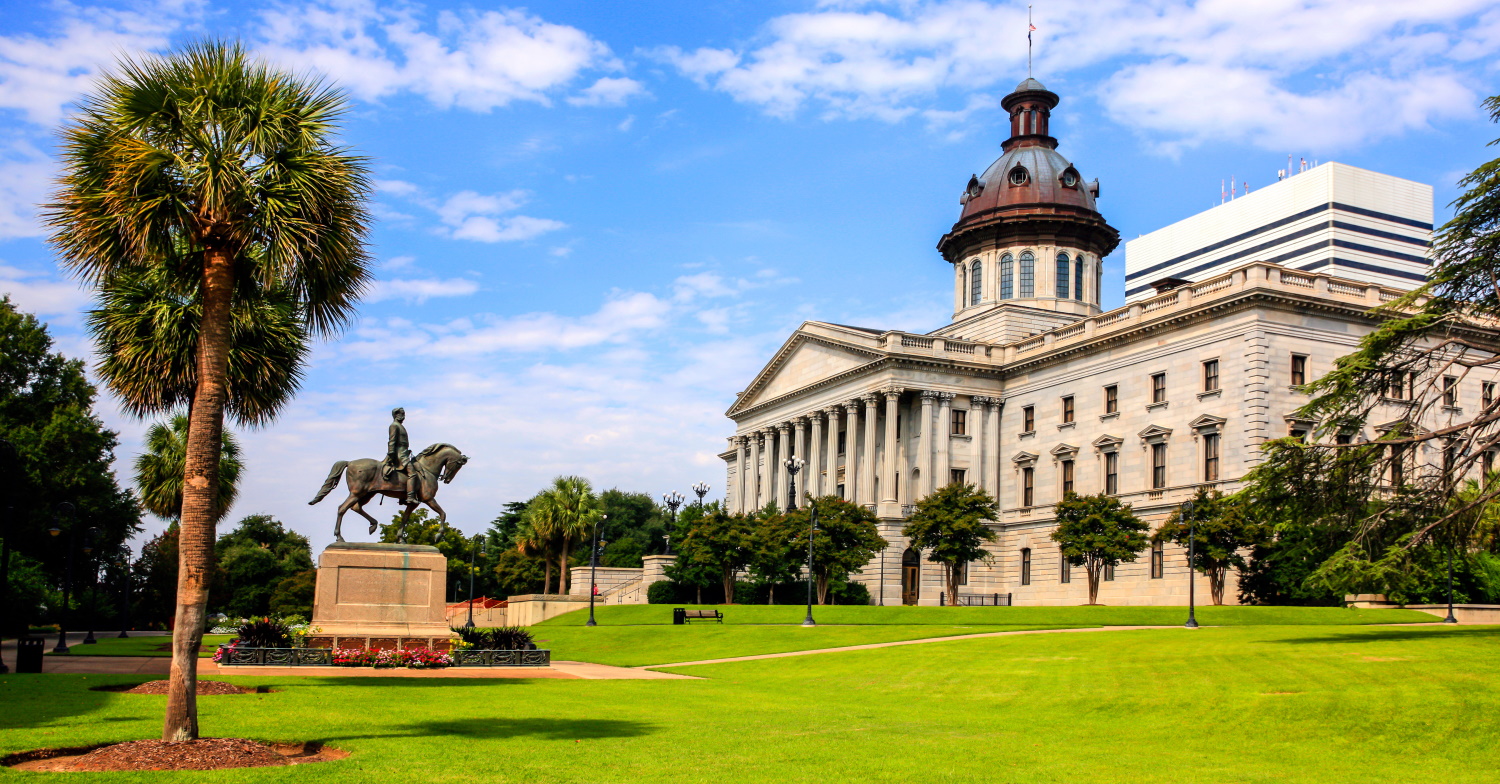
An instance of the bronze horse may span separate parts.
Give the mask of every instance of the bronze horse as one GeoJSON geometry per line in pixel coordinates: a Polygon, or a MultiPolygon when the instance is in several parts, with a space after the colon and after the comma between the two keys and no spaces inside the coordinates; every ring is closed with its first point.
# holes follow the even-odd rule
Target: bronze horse
{"type": "MultiPolygon", "coordinates": [[[[334,533],[338,542],[345,542],[341,534],[342,517],[351,508],[370,522],[369,533],[375,534],[379,522],[363,509],[363,505],[377,494],[399,499],[406,495],[405,475],[398,474],[390,479],[383,477],[381,461],[369,458],[352,461],[339,461],[334,464],[326,480],[310,505],[319,503],[336,485],[341,474],[347,473],[348,498],[339,506],[334,533]]],[[[420,474],[418,497],[406,499],[396,541],[405,542],[407,521],[418,504],[425,504],[438,513],[441,526],[446,528],[446,514],[434,499],[440,483],[449,483],[469,459],[451,444],[439,443],[429,446],[413,458],[410,465],[420,474]]]]}

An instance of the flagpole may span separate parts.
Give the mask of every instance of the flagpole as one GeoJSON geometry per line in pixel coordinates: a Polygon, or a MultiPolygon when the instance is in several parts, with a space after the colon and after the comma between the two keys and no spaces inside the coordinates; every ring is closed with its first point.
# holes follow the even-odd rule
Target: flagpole
{"type": "Polygon", "coordinates": [[[1032,23],[1032,6],[1028,4],[1028,78],[1032,77],[1032,30],[1035,29],[1032,23]]]}

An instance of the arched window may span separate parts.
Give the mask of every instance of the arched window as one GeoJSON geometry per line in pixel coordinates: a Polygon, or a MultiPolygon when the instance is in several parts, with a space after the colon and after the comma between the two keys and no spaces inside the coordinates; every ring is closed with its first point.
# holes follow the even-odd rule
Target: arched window
{"type": "Polygon", "coordinates": [[[1085,261],[1083,256],[1079,255],[1075,261],[1074,289],[1075,293],[1074,300],[1084,301],[1084,275],[1085,261]]]}
{"type": "Polygon", "coordinates": [[[999,298],[1003,300],[1012,298],[1014,296],[1013,285],[1013,265],[1014,261],[1012,255],[1007,253],[1002,256],[1000,263],[1000,291],[999,298]]]}
{"type": "Polygon", "coordinates": [[[1068,298],[1070,287],[1069,282],[1070,266],[1070,259],[1068,253],[1059,253],[1056,262],[1056,296],[1061,299],[1068,298]]]}
{"type": "Polygon", "coordinates": [[[981,302],[982,296],[982,274],[981,261],[976,259],[971,264],[970,281],[971,301],[971,305],[977,305],[981,302]]]}
{"type": "Polygon", "coordinates": [[[1022,252],[1020,257],[1019,290],[1019,297],[1024,298],[1034,297],[1034,256],[1030,251],[1022,252]]]}

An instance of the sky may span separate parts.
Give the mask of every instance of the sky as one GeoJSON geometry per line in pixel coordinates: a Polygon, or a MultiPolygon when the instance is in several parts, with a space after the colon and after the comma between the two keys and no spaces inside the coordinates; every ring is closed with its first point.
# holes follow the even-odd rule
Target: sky
{"type": "MultiPolygon", "coordinates": [[[[143,56],[206,37],[237,38],[280,67],[329,79],[352,99],[340,139],[370,158],[377,189],[370,245],[378,280],[343,334],[316,347],[303,389],[271,425],[239,433],[246,463],[239,500],[226,519],[267,512],[324,547],[343,489],[317,506],[307,506],[334,461],[383,455],[390,408],[404,405],[413,448],[448,441],[471,460],[439,497],[454,527],[476,534],[510,501],[526,499],[560,473],[655,496],[705,481],[722,497],[729,404],[803,320],[925,332],[951,317],[951,270],[933,247],[958,216],[961,188],[996,157],[1007,126],[998,100],[1027,74],[1026,4],[970,1],[542,2],[527,4],[144,0],[108,3],[0,1],[0,290],[46,321],[65,354],[94,361],[82,323],[91,296],[60,270],[35,213],[56,178],[56,134],[98,75],[124,56],[143,56]]],[[[1100,209],[1126,240],[1215,206],[1226,178],[1261,188],[1293,157],[1346,163],[1433,185],[1440,223],[1463,175],[1495,154],[1484,145],[1499,134],[1480,104],[1499,90],[1500,3],[1465,0],[1207,0],[1034,2],[1033,74],[1062,98],[1051,128],[1085,179],[1101,180],[1100,209]]],[[[125,483],[148,423],[126,416],[105,392],[98,413],[121,437],[116,466],[125,483]]],[[[1123,301],[1123,246],[1106,260],[1106,308],[1123,301]]],[[[351,512],[348,539],[368,540],[351,512]]],[[[371,504],[383,521],[395,508],[371,504]]]]}

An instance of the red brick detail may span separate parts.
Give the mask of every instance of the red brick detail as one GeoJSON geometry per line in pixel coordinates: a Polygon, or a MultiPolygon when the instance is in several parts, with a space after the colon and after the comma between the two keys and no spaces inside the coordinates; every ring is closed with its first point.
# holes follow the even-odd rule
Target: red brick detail
{"type": "Polygon", "coordinates": [[[372,650],[395,650],[399,649],[398,638],[372,638],[369,638],[369,648],[372,650]]]}
{"type": "Polygon", "coordinates": [[[307,638],[306,645],[309,648],[329,649],[335,647],[335,638],[331,636],[312,636],[307,638]]]}

